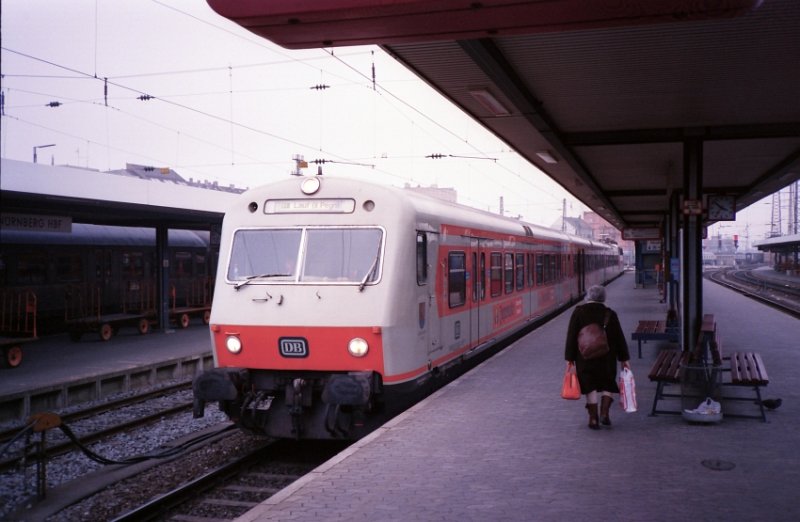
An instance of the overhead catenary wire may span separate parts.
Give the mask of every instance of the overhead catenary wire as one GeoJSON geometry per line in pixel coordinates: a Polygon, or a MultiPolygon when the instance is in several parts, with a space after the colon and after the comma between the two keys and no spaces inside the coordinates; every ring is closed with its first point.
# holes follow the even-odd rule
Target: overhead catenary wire
{"type": "MultiPolygon", "coordinates": [[[[473,143],[456,133],[452,129],[442,125],[418,107],[396,95],[378,81],[376,73],[375,50],[360,52],[348,53],[337,49],[336,55],[331,51],[325,51],[324,58],[333,57],[337,62],[358,73],[358,77],[366,81],[360,83],[350,78],[340,77],[345,78],[346,84],[368,86],[385,100],[391,98],[404,107],[404,112],[408,113],[407,109],[423,118],[448,134],[454,137],[479,154],[474,156],[465,154],[455,153],[448,155],[454,157],[459,156],[468,161],[465,168],[476,169],[469,161],[480,159],[478,155],[489,156],[473,143]],[[371,74],[363,72],[346,60],[351,56],[357,56],[368,53],[372,56],[371,74]]],[[[160,1],[152,0],[152,3],[192,19],[198,22],[262,48],[279,56],[279,60],[247,64],[239,66],[229,64],[228,69],[234,71],[246,67],[270,66],[271,65],[292,62],[302,64],[308,67],[317,68],[312,62],[321,58],[305,56],[301,58],[297,58],[268,46],[259,38],[233,31],[160,1]]],[[[249,125],[235,121],[231,122],[234,118],[226,118],[211,111],[204,111],[183,103],[176,102],[174,98],[182,96],[189,96],[189,94],[177,93],[168,96],[158,93],[159,100],[164,103],[168,103],[226,123],[231,126],[273,138],[282,142],[307,149],[312,148],[328,155],[344,159],[342,155],[323,150],[321,146],[313,147],[306,143],[290,139],[277,133],[273,133],[257,126],[249,125]]],[[[113,92],[121,83],[119,79],[126,78],[143,77],[149,75],[158,75],[181,74],[195,71],[214,70],[219,68],[205,68],[192,70],[155,72],[142,74],[108,75],[108,85],[115,88],[109,91],[107,100],[110,104],[113,99],[119,99],[113,92]]],[[[513,169],[502,160],[495,158],[494,161],[500,168],[526,183],[531,185],[544,192],[540,186],[532,182],[529,176],[522,176],[520,172],[513,169]]],[[[414,181],[410,176],[414,176],[413,169],[400,174],[376,167],[377,172],[385,173],[395,178],[414,181]]],[[[92,76],[81,72],[75,78],[96,79],[100,72],[96,70],[92,76]]],[[[157,93],[147,93],[145,89],[130,89],[141,95],[153,95],[157,93]]],[[[184,130],[172,129],[172,131],[183,136],[187,134],[184,130]]],[[[236,165],[259,163],[257,160],[245,163],[237,160],[236,165]]],[[[325,73],[328,78],[336,74],[330,70],[326,68],[325,73]]],[[[555,199],[560,200],[560,196],[548,194],[555,199]]],[[[232,153],[232,157],[238,157],[241,153],[232,153]]],[[[507,186],[504,182],[500,181],[500,186],[507,186]]],[[[256,89],[248,92],[256,92],[256,89]]],[[[118,147],[111,150],[119,150],[118,147]]],[[[404,157],[410,157],[407,153],[404,157]]]]}

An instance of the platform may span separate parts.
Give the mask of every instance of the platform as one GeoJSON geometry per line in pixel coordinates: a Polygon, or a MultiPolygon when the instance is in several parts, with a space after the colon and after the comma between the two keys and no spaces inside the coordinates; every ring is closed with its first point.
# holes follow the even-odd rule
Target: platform
{"type": "Polygon", "coordinates": [[[56,409],[173,379],[184,378],[190,379],[199,372],[212,366],[211,343],[208,327],[199,321],[187,328],[165,331],[156,329],[143,336],[134,329],[124,329],[108,341],[101,341],[98,336],[86,336],[80,342],[72,342],[67,334],[42,338],[25,346],[22,365],[13,369],[0,369],[0,422],[10,422],[27,418],[32,413],[56,409]]]}
{"type": "MultiPolygon", "coordinates": [[[[616,401],[612,406],[613,427],[598,432],[587,429],[583,401],[566,401],[558,397],[563,369],[563,344],[570,313],[563,314],[403,414],[238,519],[239,522],[306,520],[347,521],[441,521],[688,520],[753,520],[792,521],[800,519],[800,505],[794,491],[800,477],[800,457],[796,450],[800,425],[800,391],[795,385],[800,367],[800,354],[795,347],[800,321],[715,284],[703,282],[705,311],[714,313],[727,350],[759,350],[772,377],[764,396],[783,398],[782,408],[767,413],[769,423],[743,419],[725,419],[718,425],[690,425],[679,416],[647,416],[656,386],[646,378],[658,350],[646,350],[641,360],[632,354],[632,368],[637,379],[638,413],[624,414],[616,401]]],[[[655,289],[634,289],[633,274],[627,274],[608,286],[608,304],[617,310],[627,337],[641,319],[664,317],[666,311],[655,289]]]]}

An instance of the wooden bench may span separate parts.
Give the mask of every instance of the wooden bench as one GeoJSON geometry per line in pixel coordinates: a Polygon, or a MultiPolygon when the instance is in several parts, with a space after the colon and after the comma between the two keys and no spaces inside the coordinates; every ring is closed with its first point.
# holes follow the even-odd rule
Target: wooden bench
{"type": "Polygon", "coordinates": [[[680,414],[681,410],[658,409],[658,402],[665,398],[681,398],[681,393],[665,393],[666,386],[680,383],[685,367],[700,369],[710,376],[710,384],[715,387],[719,384],[724,387],[738,387],[753,388],[755,396],[720,395],[720,401],[754,401],[759,407],[760,415],[753,415],[722,411],[724,416],[762,419],[766,423],[765,410],[759,388],[767,385],[769,380],[764,363],[760,355],[754,352],[734,352],[729,356],[723,357],[721,340],[716,329],[713,315],[707,314],[704,318],[694,351],[663,350],[659,353],[648,375],[649,380],[658,383],[650,415],[661,413],[680,414]],[[730,378],[717,378],[727,374],[730,378]]]}
{"type": "Polygon", "coordinates": [[[667,326],[667,321],[640,320],[636,329],[631,335],[631,339],[638,342],[638,358],[642,359],[642,343],[651,340],[666,340],[672,342],[678,342],[678,335],[677,327],[667,326]]]}
{"type": "Polygon", "coordinates": [[[764,364],[760,355],[754,352],[733,352],[729,357],[725,357],[729,362],[730,382],[723,381],[723,386],[749,387],[754,390],[755,396],[746,397],[734,396],[722,396],[723,401],[754,401],[759,407],[760,415],[753,415],[734,413],[722,413],[731,417],[755,418],[767,422],[761,395],[760,388],[769,384],[769,379],[764,364]]]}
{"type": "Polygon", "coordinates": [[[665,385],[678,384],[680,381],[682,368],[688,364],[691,355],[689,351],[672,350],[662,350],[658,355],[648,375],[649,380],[658,383],[651,410],[650,415],[654,415],[661,413],[680,414],[682,410],[661,410],[657,409],[658,403],[661,399],[668,397],[681,397],[681,394],[669,393],[664,392],[665,385]]]}
{"type": "Polygon", "coordinates": [[[721,385],[726,386],[752,388],[756,395],[746,396],[728,395],[720,394],[720,401],[738,401],[755,402],[759,408],[759,415],[753,415],[722,411],[724,415],[731,417],[751,418],[760,419],[764,422],[767,421],[760,391],[760,387],[768,385],[769,379],[762,358],[757,352],[734,352],[729,356],[723,356],[721,340],[713,323],[713,316],[706,315],[701,330],[701,337],[698,341],[697,351],[693,355],[692,360],[698,360],[709,366],[706,356],[711,355],[710,369],[721,372],[724,377],[727,373],[730,378],[721,380],[721,385]],[[713,331],[713,336],[702,336],[713,331]],[[701,341],[708,344],[701,346],[701,341]],[[726,368],[724,362],[728,363],[726,368]]]}
{"type": "Polygon", "coordinates": [[[658,402],[665,398],[681,398],[681,393],[665,393],[664,388],[669,385],[680,384],[683,370],[689,364],[702,364],[705,359],[704,353],[708,349],[715,350],[711,346],[712,342],[718,344],[716,337],[716,327],[713,315],[705,314],[703,320],[697,341],[692,352],[685,350],[662,350],[658,355],[648,375],[649,380],[657,383],[657,388],[654,397],[650,415],[654,416],[659,413],[682,414],[682,409],[674,410],[658,409],[658,402]]]}

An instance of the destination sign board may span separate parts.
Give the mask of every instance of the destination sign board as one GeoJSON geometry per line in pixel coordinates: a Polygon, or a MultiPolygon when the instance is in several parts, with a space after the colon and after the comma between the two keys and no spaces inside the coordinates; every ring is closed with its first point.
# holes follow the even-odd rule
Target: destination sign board
{"type": "Polygon", "coordinates": [[[355,208],[355,200],[343,198],[339,199],[328,198],[326,199],[319,199],[284,199],[266,200],[264,207],[264,214],[271,214],[312,213],[316,214],[323,213],[352,213],[355,208]]]}

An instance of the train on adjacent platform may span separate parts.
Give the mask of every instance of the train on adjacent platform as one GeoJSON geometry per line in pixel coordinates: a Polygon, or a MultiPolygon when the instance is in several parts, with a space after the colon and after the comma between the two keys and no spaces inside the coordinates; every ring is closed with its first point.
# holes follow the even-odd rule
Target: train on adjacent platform
{"type": "Polygon", "coordinates": [[[588,286],[609,281],[623,272],[620,247],[590,240],[440,200],[408,190],[337,178],[317,176],[289,179],[245,192],[224,217],[210,328],[215,366],[194,380],[195,416],[202,416],[207,403],[214,402],[241,428],[280,438],[324,439],[361,437],[436,387],[439,377],[455,374],[473,359],[509,337],[580,299],[588,286]]]}
{"type": "MultiPolygon", "coordinates": [[[[0,289],[5,294],[20,294],[30,292],[36,295],[38,330],[40,334],[62,333],[67,327],[65,320],[70,308],[82,295],[90,292],[98,296],[95,314],[118,312],[124,308],[126,299],[132,299],[145,288],[155,288],[157,260],[156,251],[156,234],[154,228],[109,226],[80,223],[72,223],[70,233],[65,233],[4,229],[0,230],[0,289]]],[[[170,306],[175,300],[179,306],[199,292],[211,293],[211,276],[216,269],[217,253],[210,244],[209,231],[169,230],[168,251],[170,269],[171,295],[170,306]]]]}

